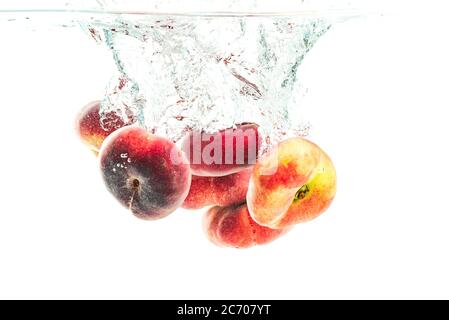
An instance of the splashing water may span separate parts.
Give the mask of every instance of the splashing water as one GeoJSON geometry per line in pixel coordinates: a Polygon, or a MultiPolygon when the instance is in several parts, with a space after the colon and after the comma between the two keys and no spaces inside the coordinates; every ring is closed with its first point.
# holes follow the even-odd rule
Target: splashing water
{"type": "Polygon", "coordinates": [[[271,141],[278,141],[283,135],[303,133],[307,132],[307,124],[302,121],[300,109],[294,94],[298,86],[298,68],[305,56],[319,37],[327,31],[330,25],[327,21],[313,19],[224,17],[220,18],[190,17],[160,17],[156,16],[140,21],[119,20],[115,26],[90,24],[84,26],[96,40],[106,44],[111,50],[117,66],[118,74],[109,87],[103,105],[103,112],[115,111],[124,116],[136,117],[147,129],[177,141],[188,130],[203,130],[210,133],[222,129],[229,128],[239,123],[252,122],[259,124],[264,132],[269,135],[271,141]]]}
{"type": "MultiPolygon", "coordinates": [[[[202,14],[158,13],[166,9],[166,5],[179,3],[179,0],[164,1],[150,13],[134,12],[117,12],[115,6],[121,1],[95,1],[102,11],[95,14],[77,16],[64,25],[78,25],[97,42],[109,48],[117,67],[116,74],[107,88],[101,109],[103,125],[107,125],[108,113],[115,112],[128,122],[135,121],[152,132],[178,142],[189,130],[198,130],[212,133],[242,123],[252,122],[260,125],[260,132],[267,137],[263,149],[287,137],[308,134],[309,124],[304,120],[302,98],[306,89],[301,84],[301,75],[298,70],[306,55],[335,21],[335,17],[307,14],[202,14]]],[[[255,2],[248,1],[244,9],[252,10],[255,2]]],[[[223,4],[223,1],[209,0],[208,4],[223,4]]],[[[192,5],[205,3],[199,0],[192,0],[192,5]]],[[[278,0],[279,5],[293,1],[278,0]]],[[[137,1],[127,2],[135,4],[142,3],[137,1]]],[[[296,0],[296,5],[305,3],[296,0]]],[[[233,7],[228,5],[223,11],[233,7]]]]}

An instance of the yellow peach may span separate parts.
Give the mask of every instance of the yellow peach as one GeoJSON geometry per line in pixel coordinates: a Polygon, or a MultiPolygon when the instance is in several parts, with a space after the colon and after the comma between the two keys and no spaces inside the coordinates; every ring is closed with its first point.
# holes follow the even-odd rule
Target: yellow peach
{"type": "Polygon", "coordinates": [[[247,195],[248,208],[253,219],[259,224],[271,228],[282,229],[316,218],[328,208],[336,193],[336,171],[328,155],[315,144],[303,138],[293,138],[280,143],[276,149],[260,159],[254,168],[247,195]]]}

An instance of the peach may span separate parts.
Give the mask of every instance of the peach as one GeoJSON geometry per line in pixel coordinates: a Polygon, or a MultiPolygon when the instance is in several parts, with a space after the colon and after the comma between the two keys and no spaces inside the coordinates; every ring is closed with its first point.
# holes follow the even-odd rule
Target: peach
{"type": "Polygon", "coordinates": [[[293,138],[280,143],[276,149],[259,160],[254,169],[250,182],[247,198],[248,207],[253,219],[261,225],[276,229],[282,229],[296,224],[314,219],[325,211],[331,203],[336,193],[336,172],[333,164],[328,155],[315,144],[303,138],[293,138]]]}
{"type": "Polygon", "coordinates": [[[258,245],[266,244],[273,241],[278,238],[286,232],[286,230],[276,230],[258,225],[251,217],[246,204],[243,204],[235,206],[221,207],[218,206],[210,208],[203,218],[203,227],[210,241],[216,245],[222,247],[249,248],[258,245]]]}
{"type": "Polygon", "coordinates": [[[107,113],[102,127],[100,112],[100,101],[94,101],[84,107],[79,114],[76,120],[76,130],[81,140],[96,154],[98,154],[104,140],[112,133],[118,129],[127,125],[120,116],[114,113],[107,113]]]}
{"type": "Polygon", "coordinates": [[[150,220],[160,219],[170,214],[182,205],[189,191],[191,180],[191,173],[190,168],[181,150],[178,149],[174,143],[164,138],[153,135],[142,128],[130,126],[118,130],[106,139],[100,154],[100,162],[102,175],[107,188],[122,205],[131,210],[133,214],[139,218],[150,220]]]}
{"type": "Polygon", "coordinates": [[[189,193],[183,205],[183,208],[188,209],[200,209],[207,206],[227,206],[235,204],[240,204],[245,202],[249,181],[252,171],[250,168],[237,173],[221,177],[209,177],[193,176],[189,193]]]}
{"type": "Polygon", "coordinates": [[[260,146],[262,141],[256,124],[247,123],[238,125],[234,128],[220,131],[213,134],[209,134],[202,132],[191,132],[184,140],[182,144],[182,150],[186,153],[191,165],[192,173],[197,176],[224,176],[241,171],[255,164],[258,156],[260,146]]]}

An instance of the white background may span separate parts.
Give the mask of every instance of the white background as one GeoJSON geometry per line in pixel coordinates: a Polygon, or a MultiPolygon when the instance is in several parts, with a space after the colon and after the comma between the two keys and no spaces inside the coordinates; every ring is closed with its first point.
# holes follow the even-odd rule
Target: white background
{"type": "Polygon", "coordinates": [[[73,120],[79,108],[88,102],[100,98],[114,68],[110,54],[77,30],[29,32],[0,28],[0,298],[123,298],[184,299],[247,298],[251,299],[314,298],[449,298],[449,153],[447,140],[449,136],[449,67],[448,22],[441,8],[436,11],[417,9],[415,13],[353,20],[334,27],[314,48],[304,65],[310,89],[310,119],[315,127],[311,138],[323,147],[333,158],[339,173],[338,195],[332,208],[317,220],[297,227],[294,231],[270,245],[242,251],[216,248],[207,241],[201,229],[201,212],[180,211],[159,222],[146,222],[135,219],[117,204],[103,187],[95,157],[80,144],[73,132],[73,120]]]}

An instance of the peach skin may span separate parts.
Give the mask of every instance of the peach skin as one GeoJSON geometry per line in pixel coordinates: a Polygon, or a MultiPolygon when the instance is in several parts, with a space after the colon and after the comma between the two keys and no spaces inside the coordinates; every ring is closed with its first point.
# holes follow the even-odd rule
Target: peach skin
{"type": "Polygon", "coordinates": [[[221,247],[248,248],[258,245],[266,244],[275,240],[288,231],[286,230],[278,230],[272,229],[258,225],[251,217],[248,211],[246,203],[241,205],[225,207],[212,207],[205,215],[203,219],[203,227],[210,241],[216,245],[221,247]]]}
{"type": "Polygon", "coordinates": [[[253,167],[257,159],[262,139],[258,129],[258,125],[252,123],[238,124],[233,128],[220,131],[213,134],[209,134],[201,132],[190,132],[188,136],[183,140],[182,148],[190,162],[192,173],[197,176],[224,176],[239,172],[249,167],[253,167]]]}
{"type": "Polygon", "coordinates": [[[173,162],[173,154],[182,159],[185,155],[178,149],[174,143],[164,138],[150,134],[143,128],[129,126],[118,130],[106,139],[100,154],[100,166],[103,179],[108,190],[122,205],[130,210],[136,217],[147,220],[154,220],[164,218],[182,205],[189,191],[191,180],[191,171],[186,159],[179,164],[173,162]]]}
{"type": "Polygon", "coordinates": [[[240,204],[246,202],[246,195],[248,188],[249,180],[252,172],[251,168],[234,174],[221,177],[210,177],[192,176],[192,180],[189,193],[182,207],[186,209],[200,209],[207,206],[227,206],[235,204],[240,204]]]}
{"type": "Polygon", "coordinates": [[[293,138],[280,143],[278,147],[261,159],[254,168],[247,195],[248,208],[253,219],[261,225],[275,229],[283,229],[299,223],[311,220],[323,213],[330,205],[336,193],[336,171],[328,155],[312,142],[302,138],[293,138]]]}
{"type": "Polygon", "coordinates": [[[85,106],[81,111],[76,119],[75,128],[80,138],[94,153],[98,155],[100,149],[105,139],[113,132],[127,125],[119,116],[114,113],[107,114],[104,125],[102,127],[100,112],[100,101],[94,101],[85,106]]]}

